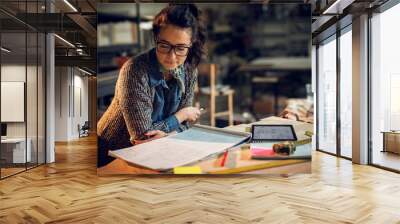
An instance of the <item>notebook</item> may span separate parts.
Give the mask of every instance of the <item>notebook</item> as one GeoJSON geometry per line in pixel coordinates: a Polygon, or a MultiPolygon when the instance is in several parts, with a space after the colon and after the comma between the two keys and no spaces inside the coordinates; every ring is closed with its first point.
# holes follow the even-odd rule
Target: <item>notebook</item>
{"type": "Polygon", "coordinates": [[[311,144],[308,144],[296,146],[296,149],[293,154],[288,155],[284,155],[276,153],[273,151],[272,146],[274,143],[265,144],[260,147],[259,148],[259,143],[257,143],[252,147],[251,148],[251,158],[254,159],[267,159],[271,160],[290,159],[311,159],[311,144]]]}

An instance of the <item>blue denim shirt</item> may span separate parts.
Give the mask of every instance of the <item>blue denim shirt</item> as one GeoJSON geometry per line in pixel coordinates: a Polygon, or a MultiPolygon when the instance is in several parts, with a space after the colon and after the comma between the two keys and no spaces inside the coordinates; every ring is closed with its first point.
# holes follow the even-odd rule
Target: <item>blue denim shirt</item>
{"type": "Polygon", "coordinates": [[[149,75],[149,83],[151,88],[155,88],[155,92],[153,102],[153,110],[151,116],[153,123],[165,120],[167,127],[167,132],[177,131],[180,132],[179,123],[177,119],[174,114],[177,112],[177,109],[181,100],[182,93],[186,90],[184,90],[183,80],[185,79],[185,75],[183,67],[179,67],[174,71],[172,79],[168,81],[168,85],[165,80],[162,73],[162,68],[157,59],[155,49],[152,49],[150,53],[151,57],[151,69],[149,75]]]}

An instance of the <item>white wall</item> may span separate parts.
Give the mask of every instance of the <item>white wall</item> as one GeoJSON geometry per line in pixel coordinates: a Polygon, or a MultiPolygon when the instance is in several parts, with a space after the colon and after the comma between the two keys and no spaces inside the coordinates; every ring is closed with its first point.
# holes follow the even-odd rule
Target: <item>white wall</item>
{"type": "MultiPolygon", "coordinates": [[[[1,66],[1,75],[2,81],[20,81],[25,82],[25,63],[24,65],[12,64],[6,64],[1,66]]],[[[28,66],[28,70],[33,68],[28,66]]]]}
{"type": "Polygon", "coordinates": [[[86,120],[88,122],[88,78],[81,72],[78,69],[70,67],[56,67],[56,82],[55,105],[55,121],[56,128],[55,139],[57,141],[67,141],[79,138],[78,128],[78,124],[82,126],[86,120]]]}
{"type": "Polygon", "coordinates": [[[68,93],[69,80],[68,71],[68,67],[56,67],[55,70],[55,141],[68,141],[68,115],[69,117],[68,111],[69,107],[68,102],[69,98],[68,93]]]}
{"type": "Polygon", "coordinates": [[[74,102],[74,111],[73,115],[72,126],[73,127],[72,131],[72,135],[76,137],[78,136],[78,130],[77,128],[78,124],[83,125],[85,121],[88,121],[88,77],[86,76],[81,76],[84,74],[79,71],[79,70],[74,70],[75,75],[74,76],[74,84],[73,82],[74,88],[73,96],[74,102]]]}

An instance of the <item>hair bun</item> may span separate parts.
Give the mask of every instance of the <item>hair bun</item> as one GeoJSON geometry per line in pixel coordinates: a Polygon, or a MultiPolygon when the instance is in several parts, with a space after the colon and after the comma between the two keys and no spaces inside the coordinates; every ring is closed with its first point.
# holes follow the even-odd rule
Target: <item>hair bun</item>
{"type": "Polygon", "coordinates": [[[171,6],[180,7],[186,11],[190,12],[190,13],[193,17],[197,19],[199,18],[199,14],[200,14],[199,10],[195,4],[191,3],[184,4],[176,3],[169,3],[170,8],[171,6]]]}
{"type": "Polygon", "coordinates": [[[196,5],[192,4],[187,4],[187,6],[192,15],[197,19],[198,19],[199,15],[199,11],[196,5]]]}

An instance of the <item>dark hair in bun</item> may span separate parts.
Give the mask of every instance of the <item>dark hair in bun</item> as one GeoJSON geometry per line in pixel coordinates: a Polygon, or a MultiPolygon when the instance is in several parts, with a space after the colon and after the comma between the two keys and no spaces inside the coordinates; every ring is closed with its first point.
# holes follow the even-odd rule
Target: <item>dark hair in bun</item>
{"type": "Polygon", "coordinates": [[[201,11],[193,4],[169,4],[166,8],[162,9],[156,16],[153,22],[153,34],[155,39],[159,34],[162,27],[168,24],[183,28],[190,28],[192,32],[191,42],[193,43],[186,60],[193,66],[196,67],[199,63],[202,57],[205,53],[204,45],[206,40],[206,35],[204,26],[201,17],[201,11]]]}

